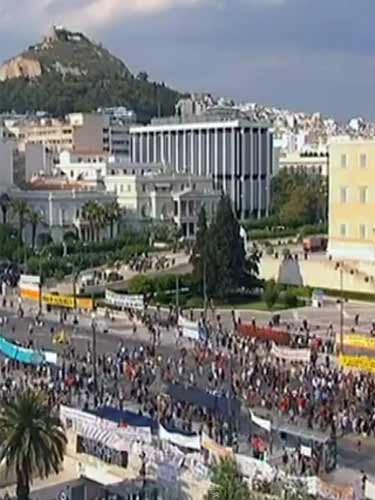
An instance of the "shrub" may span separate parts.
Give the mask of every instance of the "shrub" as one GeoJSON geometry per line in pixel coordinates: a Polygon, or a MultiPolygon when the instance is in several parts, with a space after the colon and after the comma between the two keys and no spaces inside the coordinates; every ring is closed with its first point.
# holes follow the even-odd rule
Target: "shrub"
{"type": "Polygon", "coordinates": [[[152,295],[155,291],[155,286],[153,278],[145,275],[137,275],[132,278],[129,282],[127,288],[129,293],[134,294],[139,294],[152,295]]]}
{"type": "Polygon", "coordinates": [[[263,294],[263,299],[269,309],[272,309],[278,300],[280,291],[279,286],[275,281],[276,280],[271,280],[266,283],[263,294]]]}
{"type": "Polygon", "coordinates": [[[299,306],[298,305],[298,298],[296,294],[293,290],[289,289],[288,289],[284,292],[283,297],[283,303],[284,303],[286,307],[290,307],[290,308],[299,306]]]}

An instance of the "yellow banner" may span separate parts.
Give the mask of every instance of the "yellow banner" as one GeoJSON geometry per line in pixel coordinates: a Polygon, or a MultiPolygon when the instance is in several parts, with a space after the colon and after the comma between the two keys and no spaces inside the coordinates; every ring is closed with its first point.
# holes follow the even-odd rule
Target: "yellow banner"
{"type": "MultiPolygon", "coordinates": [[[[355,347],[370,349],[375,349],[375,338],[369,337],[368,335],[362,334],[345,334],[344,337],[344,345],[355,347]]],[[[336,338],[336,342],[339,343],[341,338],[337,334],[336,338]]]]}
{"type": "MultiPolygon", "coordinates": [[[[43,294],[42,297],[43,302],[48,305],[62,307],[70,308],[74,308],[75,304],[74,303],[74,297],[65,295],[43,294]]],[[[77,304],[77,308],[91,310],[93,307],[93,303],[92,299],[86,298],[77,298],[76,300],[77,304]]]]}
{"type": "Polygon", "coordinates": [[[231,457],[233,456],[233,452],[231,448],[227,448],[217,443],[206,434],[202,432],[202,435],[201,446],[209,451],[213,454],[218,458],[231,457]]]}
{"type": "MultiPolygon", "coordinates": [[[[75,305],[73,296],[65,295],[60,295],[48,293],[42,293],[42,302],[47,305],[68,308],[73,309],[75,305]]],[[[32,288],[21,288],[20,293],[21,297],[25,299],[35,300],[39,300],[40,291],[36,289],[31,287],[32,288]]],[[[77,309],[93,310],[93,300],[89,298],[82,298],[76,297],[77,309]]]]}
{"type": "Polygon", "coordinates": [[[341,367],[352,369],[356,369],[362,371],[368,372],[375,373],[375,358],[371,358],[367,356],[359,356],[339,355],[339,363],[341,367]]]}

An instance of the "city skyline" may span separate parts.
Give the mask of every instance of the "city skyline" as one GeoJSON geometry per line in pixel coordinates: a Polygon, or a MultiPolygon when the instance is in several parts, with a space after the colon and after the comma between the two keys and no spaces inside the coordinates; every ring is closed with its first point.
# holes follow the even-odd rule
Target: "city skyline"
{"type": "Polygon", "coordinates": [[[4,60],[14,55],[39,39],[53,23],[82,31],[101,43],[127,63],[133,72],[146,69],[152,79],[161,80],[181,91],[209,92],[215,95],[308,112],[318,111],[341,119],[361,115],[369,119],[375,119],[375,106],[372,102],[372,70],[374,66],[372,55],[375,45],[371,22],[375,7],[373,0],[362,0],[360,10],[350,0],[333,0],[329,2],[305,0],[107,0],[37,0],[21,0],[15,5],[8,5],[2,0],[0,4],[1,47],[0,58],[4,60]],[[357,23],[352,22],[355,14],[357,23]]]}

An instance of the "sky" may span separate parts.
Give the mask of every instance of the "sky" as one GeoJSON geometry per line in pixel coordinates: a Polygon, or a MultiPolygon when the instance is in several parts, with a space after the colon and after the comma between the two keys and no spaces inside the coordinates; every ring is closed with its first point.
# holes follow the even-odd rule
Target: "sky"
{"type": "Polygon", "coordinates": [[[80,30],[103,45],[126,62],[132,71],[146,70],[152,79],[163,81],[181,91],[208,92],[240,101],[279,106],[299,111],[320,112],[343,120],[355,115],[375,120],[375,32],[374,28],[375,0],[18,0],[13,2],[0,0],[0,58],[4,60],[39,40],[52,24],[61,24],[70,29],[80,30]]]}

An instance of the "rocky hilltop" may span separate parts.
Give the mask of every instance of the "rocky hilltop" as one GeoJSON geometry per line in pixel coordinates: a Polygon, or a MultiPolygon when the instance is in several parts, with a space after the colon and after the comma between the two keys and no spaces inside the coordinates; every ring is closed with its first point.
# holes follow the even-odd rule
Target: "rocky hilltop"
{"type": "Polygon", "coordinates": [[[135,110],[143,122],[157,114],[171,114],[180,95],[163,84],[150,81],[146,72],[142,72],[137,76],[133,75],[124,62],[112,55],[109,51],[80,32],[73,32],[61,26],[53,26],[49,32],[39,43],[30,46],[20,54],[6,61],[0,68],[0,112],[14,110],[19,112],[43,110],[59,115],[78,110],[90,111],[102,106],[124,105],[135,110]]]}
{"type": "Polygon", "coordinates": [[[33,79],[39,77],[42,73],[42,68],[41,63],[37,60],[29,58],[22,56],[18,56],[3,64],[0,68],[0,81],[3,81],[15,78],[26,78],[33,79]]]}

